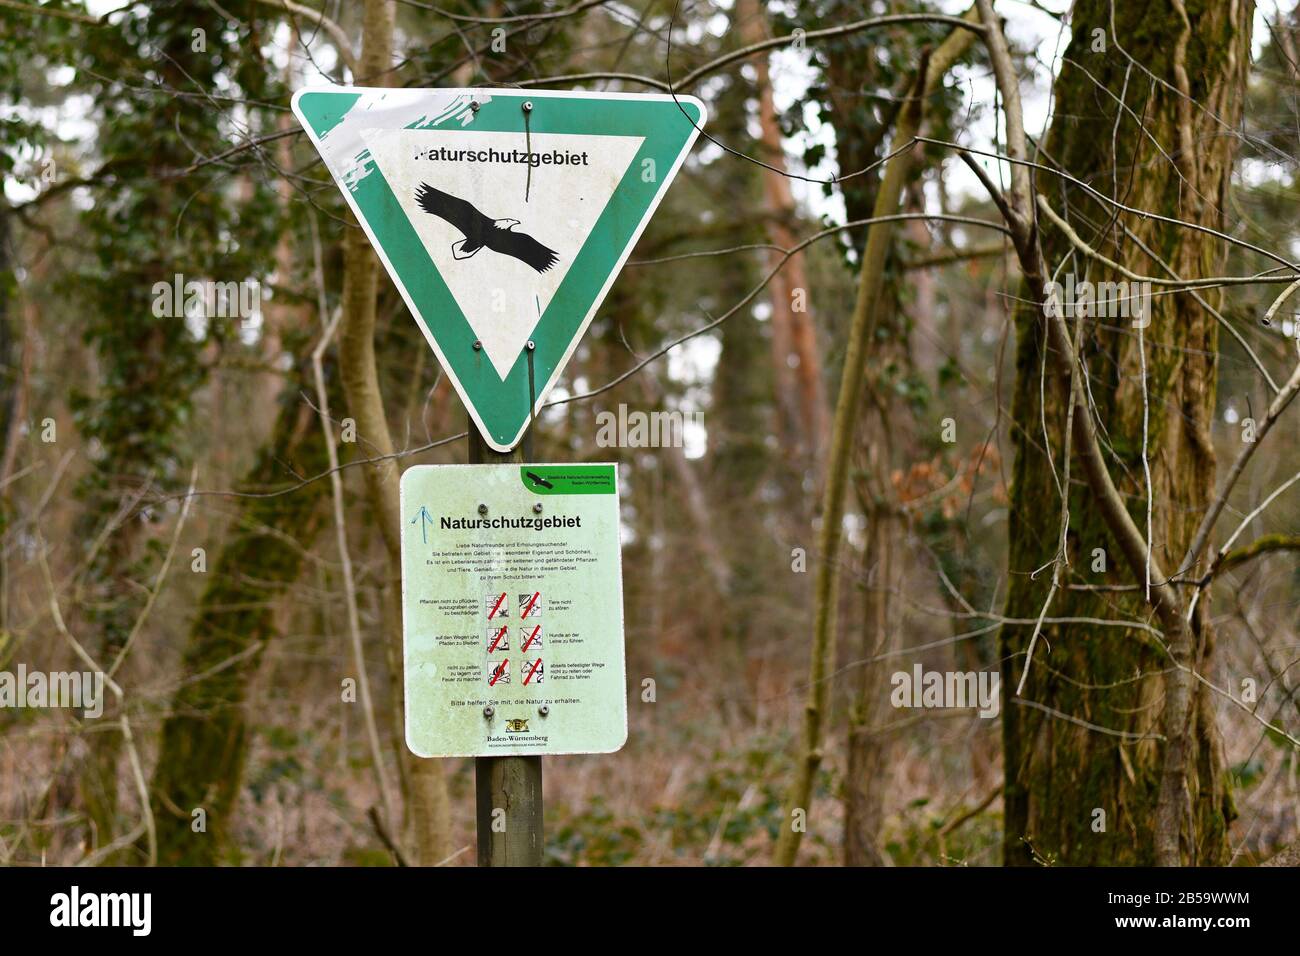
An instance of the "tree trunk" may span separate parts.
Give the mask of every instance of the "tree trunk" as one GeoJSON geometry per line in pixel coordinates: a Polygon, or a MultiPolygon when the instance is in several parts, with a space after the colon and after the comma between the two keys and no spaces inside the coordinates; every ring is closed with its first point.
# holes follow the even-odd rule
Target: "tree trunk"
{"type": "MultiPolygon", "coordinates": [[[[850,459],[863,392],[866,362],[873,346],[887,255],[893,240],[894,222],[871,224],[862,255],[857,296],[850,324],[842,377],[834,411],[818,543],[814,627],[811,639],[807,704],[804,713],[801,749],[786,802],[774,856],[777,866],[794,864],[809,813],[815,776],[821,764],[822,728],[829,703],[828,675],[833,671],[839,586],[839,549],[843,534],[843,520],[850,459]]],[[[958,28],[931,54],[924,49],[913,84],[899,113],[891,148],[898,149],[911,142],[920,132],[926,96],[972,43],[972,33],[958,28]]],[[[887,162],[874,201],[873,218],[896,214],[916,158],[916,148],[900,151],[887,162]]]]}
{"type": "MultiPolygon", "coordinates": [[[[208,572],[211,581],[203,592],[191,629],[181,671],[186,679],[174,696],[164,725],[151,790],[160,865],[214,865],[227,860],[232,816],[240,790],[248,742],[245,695],[263,648],[276,634],[275,601],[298,578],[303,558],[320,525],[322,510],[318,506],[329,484],[318,480],[284,495],[240,499],[243,508],[224,547],[208,572]],[[197,809],[203,809],[206,829],[195,831],[197,809]]],[[[286,474],[318,475],[329,467],[323,437],[311,406],[298,401],[299,385],[289,388],[273,431],[243,486],[253,493],[282,485],[286,474]]]]}
{"type": "MultiPolygon", "coordinates": [[[[840,575],[839,558],[850,459],[861,403],[866,362],[873,342],[886,257],[893,235],[893,223],[880,223],[870,226],[861,265],[858,292],[851,323],[842,379],[835,409],[821,527],[818,538],[814,628],[811,641],[807,702],[804,709],[801,746],[787,799],[775,851],[776,865],[791,866],[795,861],[802,836],[810,822],[814,781],[822,759],[822,730],[830,701],[828,675],[833,671],[840,575]]],[[[905,150],[889,160],[876,197],[875,216],[896,214],[915,153],[905,150]]],[[[894,141],[897,147],[909,142],[919,132],[927,80],[928,63],[923,59],[914,85],[899,116],[894,141]]]]}
{"type": "MultiPolygon", "coordinates": [[[[378,379],[374,343],[379,264],[364,234],[349,214],[344,247],[343,315],[339,348],[339,359],[348,411],[356,422],[358,439],[384,460],[365,469],[367,487],[383,540],[390,584],[385,593],[384,635],[389,666],[393,723],[399,730],[403,725],[404,697],[400,600],[401,566],[399,496],[400,473],[378,379]]],[[[397,747],[408,824],[416,839],[416,861],[421,865],[434,865],[449,855],[449,799],[440,762],[415,757],[404,745],[404,735],[399,732],[397,747]]],[[[367,85],[391,85],[390,65],[395,6],[388,0],[367,0],[364,10],[362,69],[367,85]]]]}
{"type": "MultiPolygon", "coordinates": [[[[812,488],[821,487],[823,459],[829,431],[829,415],[823,387],[821,357],[816,338],[804,252],[799,252],[786,259],[782,250],[793,248],[797,243],[794,226],[796,207],[788,176],[767,57],[754,58],[761,135],[762,161],[772,168],[762,169],[768,241],[779,248],[768,251],[769,267],[781,267],[769,285],[775,401],[782,446],[813,477],[812,488]]],[[[768,39],[769,31],[765,10],[758,0],[738,0],[736,12],[744,42],[750,45],[768,39]]]]}
{"type": "Polygon", "coordinates": [[[889,755],[889,736],[880,726],[888,713],[889,682],[887,676],[891,662],[871,660],[890,649],[893,642],[889,622],[890,581],[894,576],[891,559],[894,547],[893,520],[887,506],[878,503],[870,507],[868,545],[865,553],[868,563],[874,559],[874,566],[867,571],[864,587],[863,623],[859,648],[862,661],[857,672],[857,699],[849,720],[847,768],[845,779],[845,821],[844,860],[846,866],[882,866],[886,862],[879,845],[885,807],[881,787],[889,755]]]}
{"type": "MultiPolygon", "coordinates": [[[[1227,862],[1226,826],[1234,815],[1208,692],[1139,631],[1074,624],[1043,627],[1022,693],[1017,697],[1033,626],[1007,626],[1001,633],[1007,864],[1153,864],[1174,855],[1186,864],[1218,865],[1227,862]]],[[[1054,122],[1046,143],[1045,160],[1130,206],[1221,229],[1250,52],[1251,3],[1190,3],[1186,21],[1179,0],[1120,4],[1082,0],[1074,5],[1071,43],[1055,88],[1054,122]],[[1094,52],[1097,30],[1104,31],[1106,50],[1094,52]]],[[[1065,318],[1081,322],[1090,401],[1114,454],[1109,467],[1133,520],[1152,544],[1154,560],[1171,573],[1176,570],[1213,492],[1215,461],[1209,430],[1215,403],[1217,328],[1214,319],[1187,294],[1150,296],[1150,324],[1141,330],[1129,316],[1065,318]]],[[[1049,567],[1057,552],[1061,503],[1057,487],[1070,396],[1068,377],[1039,310],[1020,310],[1013,439],[1016,455],[1011,500],[1008,617],[1037,620],[1051,589],[1049,567]]],[[[1224,259],[1222,246],[1201,233],[1117,211],[1049,173],[1038,172],[1038,189],[1089,244],[1139,275],[1170,276],[1132,240],[1134,235],[1184,279],[1219,273],[1224,259]]],[[[1076,446],[1069,497],[1068,564],[1047,616],[1150,619],[1142,591],[1071,590],[1069,586],[1135,584],[1094,493],[1077,476],[1086,473],[1076,446]]],[[[1204,672],[1211,664],[1213,636],[1203,600],[1191,627],[1164,637],[1176,660],[1204,672]]],[[[1123,279],[1077,253],[1060,271],[1094,283],[1123,279]]],[[[1064,234],[1045,221],[1044,250],[1049,270],[1075,252],[1064,234]]]]}

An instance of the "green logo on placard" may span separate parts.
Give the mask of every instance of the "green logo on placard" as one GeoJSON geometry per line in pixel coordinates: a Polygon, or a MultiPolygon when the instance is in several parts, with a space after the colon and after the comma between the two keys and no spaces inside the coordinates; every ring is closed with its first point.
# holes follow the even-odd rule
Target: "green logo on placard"
{"type": "Polygon", "coordinates": [[[616,490],[615,470],[612,465],[525,465],[520,468],[521,478],[526,489],[540,495],[571,495],[614,494],[616,490]]]}

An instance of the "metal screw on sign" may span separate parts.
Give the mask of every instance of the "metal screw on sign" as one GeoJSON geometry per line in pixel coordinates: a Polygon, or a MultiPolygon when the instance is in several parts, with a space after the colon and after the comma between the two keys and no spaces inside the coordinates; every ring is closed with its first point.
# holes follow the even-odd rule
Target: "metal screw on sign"
{"type": "Polygon", "coordinates": [[[483,346],[481,340],[475,340],[472,347],[476,351],[481,351],[483,346]]]}
{"type": "Polygon", "coordinates": [[[538,710],[540,716],[545,717],[549,714],[549,705],[541,705],[538,710]]]}
{"type": "Polygon", "coordinates": [[[478,513],[481,515],[486,515],[488,512],[488,506],[485,504],[480,504],[478,507],[478,513]]]}
{"type": "Polygon", "coordinates": [[[525,113],[532,111],[533,107],[533,103],[530,101],[526,101],[522,104],[522,108],[525,113]]]}
{"type": "Polygon", "coordinates": [[[491,720],[495,713],[494,708],[490,705],[484,707],[483,712],[483,716],[487,719],[491,720]]]}
{"type": "Polygon", "coordinates": [[[543,510],[543,505],[539,502],[533,505],[533,510],[535,514],[541,514],[543,510]]]}

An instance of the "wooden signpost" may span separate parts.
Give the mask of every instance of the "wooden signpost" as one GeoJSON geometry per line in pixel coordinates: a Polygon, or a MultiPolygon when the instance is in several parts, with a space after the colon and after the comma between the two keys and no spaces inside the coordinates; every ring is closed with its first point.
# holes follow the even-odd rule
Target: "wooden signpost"
{"type": "MultiPolygon", "coordinates": [[[[542,755],[524,755],[520,756],[480,756],[475,758],[476,823],[479,866],[539,866],[543,864],[544,831],[542,755]],[[503,807],[508,814],[505,829],[493,832],[494,811],[503,807]]],[[[525,453],[531,458],[532,432],[527,432],[524,441],[510,452],[499,452],[486,445],[477,433],[471,420],[469,430],[469,464],[486,463],[508,464],[525,461],[525,453]]]]}

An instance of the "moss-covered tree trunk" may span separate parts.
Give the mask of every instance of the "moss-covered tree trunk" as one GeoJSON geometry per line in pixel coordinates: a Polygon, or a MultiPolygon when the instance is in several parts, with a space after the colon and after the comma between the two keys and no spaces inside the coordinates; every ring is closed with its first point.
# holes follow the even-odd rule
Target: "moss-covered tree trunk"
{"type": "MultiPolygon", "coordinates": [[[[1181,861],[1208,866],[1227,862],[1226,827],[1233,814],[1209,693],[1136,630],[1075,624],[1044,626],[1023,691],[1016,696],[1033,627],[1009,625],[1002,633],[1007,863],[1150,864],[1157,862],[1157,810],[1169,739],[1186,744],[1179,802],[1181,861]],[[1166,724],[1166,703],[1186,699],[1186,720],[1166,724]]],[[[1081,0],[1073,6],[1072,39],[1055,89],[1054,116],[1043,159],[1125,205],[1221,229],[1249,58],[1252,5],[1241,0],[1186,0],[1185,16],[1178,0],[1081,0]]],[[[1216,320],[1187,293],[1150,297],[1150,325],[1140,331],[1131,315],[1082,317],[1082,352],[1111,473],[1136,525],[1146,534],[1150,497],[1153,557],[1170,574],[1177,569],[1214,489],[1215,459],[1209,433],[1215,398],[1217,335],[1216,320]]],[[[1025,308],[1018,316],[1015,453],[1010,530],[1008,617],[1036,620],[1048,595],[1060,527],[1059,478],[1069,395],[1068,373],[1046,341],[1047,325],[1039,311],[1025,308]]],[[[1139,275],[1188,278],[1221,274],[1225,249],[1207,234],[1117,210],[1047,172],[1037,173],[1037,189],[1088,244],[1139,275]]],[[[1068,558],[1047,617],[1152,620],[1140,591],[1080,590],[1079,586],[1144,584],[1120,555],[1076,456],[1071,472],[1068,558]]],[[[1124,279],[1075,251],[1063,233],[1043,220],[1046,266],[1096,283],[1124,279]]],[[[1209,668],[1214,640],[1204,605],[1193,622],[1186,661],[1202,672],[1209,668]]]]}
{"type": "MultiPolygon", "coordinates": [[[[265,644],[275,636],[275,602],[298,577],[303,558],[320,525],[323,509],[317,507],[330,485],[320,479],[282,495],[241,499],[243,506],[226,544],[208,572],[210,582],[200,599],[183,658],[184,681],[173,698],[170,713],[164,723],[151,793],[160,865],[214,865],[227,860],[232,817],[240,790],[249,734],[244,698],[265,644]]],[[[327,451],[317,417],[295,388],[289,389],[272,433],[243,485],[250,493],[284,486],[286,475],[318,476],[328,468],[327,451]]]]}

